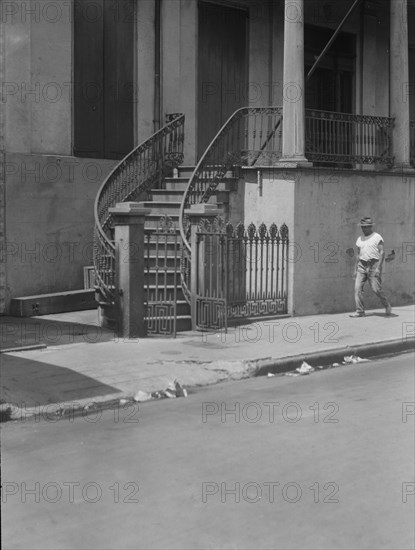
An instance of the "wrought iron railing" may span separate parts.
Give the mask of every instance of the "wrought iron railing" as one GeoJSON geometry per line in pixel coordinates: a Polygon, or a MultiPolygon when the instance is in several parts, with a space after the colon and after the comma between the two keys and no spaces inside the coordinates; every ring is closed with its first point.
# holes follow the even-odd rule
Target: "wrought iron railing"
{"type": "Polygon", "coordinates": [[[306,109],[306,156],[309,161],[316,162],[339,164],[376,164],[393,165],[393,158],[391,149],[392,141],[392,130],[394,118],[361,115],[306,109]]]}
{"type": "Polygon", "coordinates": [[[103,183],[96,197],[94,209],[95,219],[94,242],[94,263],[96,282],[103,302],[113,304],[115,299],[115,251],[109,209],[120,202],[143,199],[151,188],[158,187],[164,175],[183,162],[184,122],[184,115],[179,115],[128,154],[111,172],[103,183]]]}
{"type": "Polygon", "coordinates": [[[411,164],[415,169],[415,121],[410,121],[410,160],[411,164]]]}
{"type": "Polygon", "coordinates": [[[185,217],[185,212],[192,204],[207,203],[225,177],[226,173],[242,166],[265,165],[272,165],[281,157],[282,143],[281,139],[282,131],[282,107],[266,107],[252,108],[246,107],[238,110],[229,118],[212,141],[198,163],[189,181],[181,206],[179,220],[180,231],[183,242],[183,252],[181,268],[181,279],[184,295],[190,304],[190,277],[191,261],[190,230],[185,217]]]}

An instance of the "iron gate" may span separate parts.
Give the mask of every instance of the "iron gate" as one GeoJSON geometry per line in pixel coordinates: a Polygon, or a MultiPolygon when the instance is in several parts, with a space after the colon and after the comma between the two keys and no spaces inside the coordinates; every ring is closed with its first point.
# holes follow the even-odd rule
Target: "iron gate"
{"type": "Polygon", "coordinates": [[[145,307],[146,329],[147,334],[159,334],[176,336],[177,303],[177,287],[180,283],[179,266],[181,252],[180,237],[176,227],[171,218],[167,216],[162,216],[159,221],[158,226],[155,230],[146,229],[145,280],[145,307]]]}
{"type": "Polygon", "coordinates": [[[193,268],[196,269],[194,303],[197,327],[204,330],[215,329],[227,329],[228,321],[264,317],[273,317],[287,313],[288,267],[288,254],[289,236],[288,227],[284,223],[279,229],[273,222],[268,229],[264,222],[257,227],[252,223],[246,228],[241,222],[235,227],[230,223],[226,223],[219,217],[212,222],[201,220],[196,235],[196,256],[193,268]]]}

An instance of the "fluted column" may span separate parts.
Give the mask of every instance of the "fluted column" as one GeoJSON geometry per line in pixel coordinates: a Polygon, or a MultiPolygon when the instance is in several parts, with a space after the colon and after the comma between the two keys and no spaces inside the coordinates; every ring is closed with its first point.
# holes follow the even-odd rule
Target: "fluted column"
{"type": "Polygon", "coordinates": [[[282,162],[306,162],[305,153],[305,90],[304,67],[304,0],[285,0],[284,37],[283,93],[283,111],[282,162]]]}

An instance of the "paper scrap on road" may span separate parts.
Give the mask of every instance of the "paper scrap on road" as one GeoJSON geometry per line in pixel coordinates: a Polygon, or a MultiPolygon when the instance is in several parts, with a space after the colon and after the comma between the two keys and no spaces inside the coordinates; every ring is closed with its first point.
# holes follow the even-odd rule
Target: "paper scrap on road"
{"type": "Polygon", "coordinates": [[[140,390],[138,390],[134,396],[134,401],[137,402],[143,402],[148,401],[152,399],[152,395],[150,393],[140,390]]]}
{"type": "Polygon", "coordinates": [[[296,371],[298,373],[301,375],[307,375],[316,370],[312,367],[312,366],[305,362],[303,362],[301,366],[302,367],[297,368],[296,371]]]}
{"type": "Polygon", "coordinates": [[[168,384],[165,390],[155,391],[151,393],[146,392],[141,390],[138,390],[134,397],[134,401],[138,402],[142,402],[151,400],[169,398],[187,397],[188,393],[186,389],[182,386],[177,379],[168,384]]]}
{"type": "Polygon", "coordinates": [[[366,362],[370,360],[364,358],[360,358],[359,356],[352,355],[350,356],[345,356],[344,359],[343,364],[354,364],[362,362],[366,362]]]}

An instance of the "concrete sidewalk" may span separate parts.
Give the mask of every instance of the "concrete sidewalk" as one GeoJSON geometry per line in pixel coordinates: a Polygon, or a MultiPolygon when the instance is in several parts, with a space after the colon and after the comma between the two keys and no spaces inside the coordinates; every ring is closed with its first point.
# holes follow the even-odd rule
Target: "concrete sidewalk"
{"type": "Polygon", "coordinates": [[[30,409],[52,404],[58,409],[65,403],[80,408],[92,403],[103,405],[124,399],[131,400],[138,390],[153,392],[162,390],[177,378],[185,388],[214,384],[221,381],[240,379],[261,374],[283,372],[301,365],[303,359],[315,366],[341,360],[346,355],[356,354],[365,357],[413,349],[415,330],[415,306],[394,308],[392,317],[385,317],[383,310],[369,311],[364,318],[352,319],[347,313],[293,318],[289,317],[230,328],[227,333],[203,333],[197,332],[179,333],[176,339],[151,337],[134,341],[119,339],[113,334],[98,327],[96,311],[44,316],[30,319],[2,318],[2,350],[18,347],[23,351],[2,352],[1,400],[3,411],[10,402],[17,409],[30,409]],[[23,350],[28,345],[40,349],[23,350]]]}

